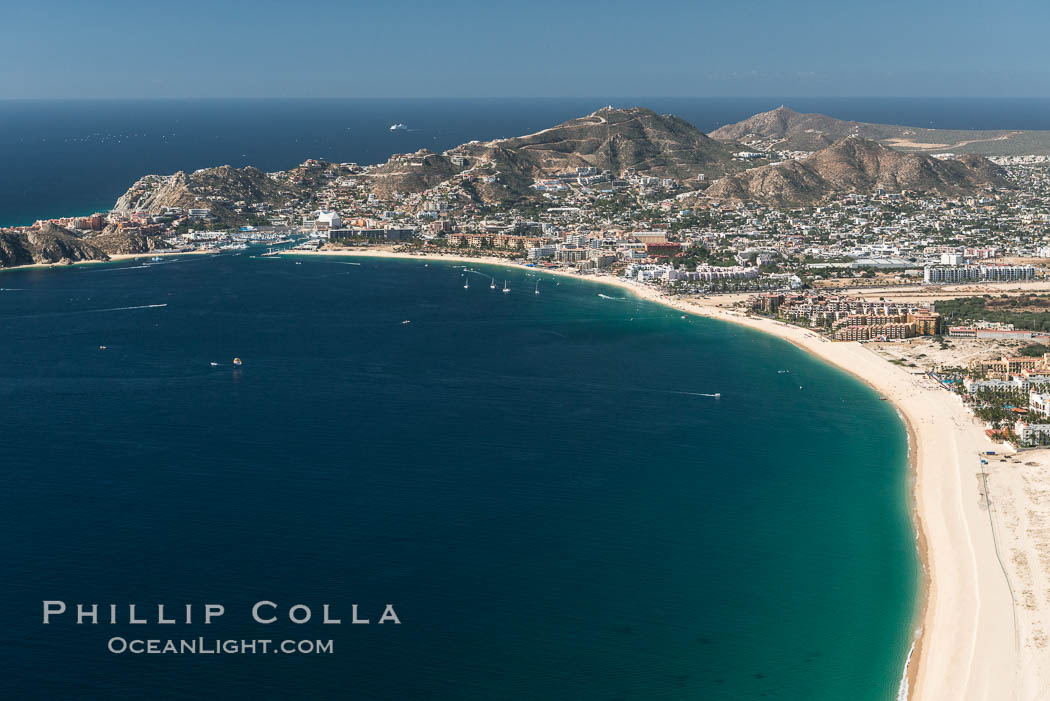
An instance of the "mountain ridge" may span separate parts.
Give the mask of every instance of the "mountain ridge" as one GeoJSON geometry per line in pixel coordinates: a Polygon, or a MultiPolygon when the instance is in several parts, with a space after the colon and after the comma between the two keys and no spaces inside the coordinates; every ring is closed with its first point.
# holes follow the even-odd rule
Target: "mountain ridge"
{"type": "Polygon", "coordinates": [[[753,115],[739,122],[722,126],[709,134],[716,140],[739,142],[758,149],[788,151],[815,151],[826,147],[845,136],[854,135],[879,142],[883,145],[904,152],[972,154],[991,156],[1030,155],[1050,155],[1050,130],[971,130],[939,129],[844,120],[818,113],[800,113],[782,105],[774,109],[753,115]]]}
{"type": "Polygon", "coordinates": [[[799,205],[816,203],[830,196],[853,193],[872,194],[879,189],[895,192],[908,191],[945,196],[967,195],[986,190],[1010,187],[999,168],[982,156],[970,155],[948,159],[939,159],[923,154],[899,152],[874,141],[854,136],[847,136],[803,159],[762,166],[718,180],[705,192],[705,196],[715,199],[755,202],[776,205],[799,205]]]}

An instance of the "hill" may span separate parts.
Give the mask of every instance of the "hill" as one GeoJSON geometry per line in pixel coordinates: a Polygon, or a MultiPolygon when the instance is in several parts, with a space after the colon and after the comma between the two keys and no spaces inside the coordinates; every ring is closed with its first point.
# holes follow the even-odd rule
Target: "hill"
{"type": "Polygon", "coordinates": [[[815,201],[828,195],[845,192],[868,192],[879,186],[890,191],[911,190],[949,195],[970,193],[979,187],[1004,185],[995,166],[983,159],[939,160],[917,155],[904,158],[902,153],[864,139],[844,142],[843,137],[866,127],[820,115],[801,115],[783,107],[719,130],[714,140],[677,116],[659,114],[644,108],[615,109],[610,107],[528,135],[485,142],[472,141],[439,154],[423,149],[411,154],[394,154],[384,163],[363,168],[311,160],[289,171],[267,174],[255,168],[223,166],[167,176],[150,175],[139,180],[116,202],[115,210],[161,212],[165,207],[206,208],[226,227],[245,223],[242,206],[264,203],[273,208],[306,208],[325,199],[321,192],[345,176],[364,185],[365,190],[381,199],[431,192],[457,203],[509,204],[538,198],[533,181],[583,168],[617,178],[627,174],[675,179],[684,190],[697,189],[721,177],[707,192],[722,199],[748,199],[785,204],[815,201]],[[818,151],[806,160],[770,165],[768,160],[736,158],[738,151],[749,149],[736,140],[750,142],[778,140],[818,151]]]}
{"type": "MultiPolygon", "coordinates": [[[[611,107],[528,135],[485,142],[472,141],[439,154],[423,149],[411,154],[394,154],[384,163],[345,173],[364,182],[370,192],[383,199],[399,194],[421,193],[441,186],[457,199],[497,204],[534,198],[533,180],[581,168],[593,168],[619,178],[625,172],[677,180],[685,187],[699,187],[699,174],[709,180],[768,161],[743,161],[734,157],[743,145],[711,139],[686,121],[671,115],[660,115],[646,108],[615,109],[611,107]]],[[[151,175],[141,178],[115,203],[114,210],[161,212],[165,207],[208,208],[225,226],[244,223],[235,206],[237,202],[256,203],[265,202],[275,207],[309,203],[330,180],[347,169],[320,161],[310,161],[283,173],[266,174],[255,168],[216,167],[165,176],[151,175]]]]}
{"type": "Polygon", "coordinates": [[[723,141],[739,142],[760,149],[814,151],[827,147],[839,139],[852,135],[876,141],[888,147],[907,152],[975,154],[990,156],[1031,155],[1050,155],[1050,131],[990,130],[949,130],[869,123],[843,120],[821,114],[796,112],[784,106],[775,109],[758,114],[737,123],[721,127],[710,134],[712,138],[723,141]]]}
{"type": "Polygon", "coordinates": [[[581,168],[592,168],[619,176],[626,171],[662,178],[674,178],[687,184],[702,174],[708,179],[744,169],[746,165],[733,156],[744,147],[711,139],[686,121],[672,115],[660,115],[648,109],[637,107],[626,109],[603,108],[594,113],[525,136],[464,144],[438,155],[425,151],[394,157],[366,173],[374,190],[381,196],[395,192],[410,193],[423,191],[441,183],[460,184],[469,183],[471,192],[487,202],[531,197],[533,180],[581,168]]]}
{"type": "Polygon", "coordinates": [[[84,241],[109,255],[146,253],[171,248],[160,236],[134,232],[122,231],[111,225],[99,233],[85,237],[84,241]]]}
{"type": "Polygon", "coordinates": [[[636,107],[628,109],[603,108],[590,115],[569,121],[529,135],[491,142],[479,146],[469,145],[462,147],[466,152],[484,152],[496,148],[516,153],[523,163],[534,170],[530,175],[550,174],[580,167],[590,167],[609,171],[618,176],[625,170],[633,170],[639,174],[688,180],[702,173],[709,178],[744,169],[745,165],[733,160],[733,154],[740,149],[710,138],[688,122],[673,115],[660,115],[646,108],[636,107]]]}
{"type": "Polygon", "coordinates": [[[209,209],[217,218],[228,224],[243,223],[244,219],[235,210],[234,204],[240,201],[282,203],[301,194],[301,190],[273,178],[255,167],[235,168],[228,165],[203,169],[188,174],[181,171],[169,176],[147,175],[138,181],[118,199],[113,209],[119,211],[144,211],[160,214],[166,207],[197,208],[209,209]]]}
{"type": "Polygon", "coordinates": [[[994,188],[1009,187],[996,166],[983,157],[970,155],[955,159],[937,159],[923,154],[901,153],[871,140],[847,136],[803,159],[759,167],[742,173],[728,176],[712,184],[705,194],[714,199],[752,201],[774,205],[801,205],[815,203],[830,196],[851,193],[873,194],[879,187],[889,192],[909,191],[946,196],[966,195],[994,188]]]}
{"type": "Polygon", "coordinates": [[[56,263],[69,263],[85,260],[108,260],[109,256],[100,248],[80,238],[70,230],[47,222],[38,230],[0,230],[0,267],[10,267],[22,265],[56,263]]]}

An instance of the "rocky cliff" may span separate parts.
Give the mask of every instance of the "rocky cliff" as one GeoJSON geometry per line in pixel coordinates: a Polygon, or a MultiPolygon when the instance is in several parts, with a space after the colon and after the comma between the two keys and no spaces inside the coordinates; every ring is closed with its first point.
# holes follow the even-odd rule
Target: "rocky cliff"
{"type": "Polygon", "coordinates": [[[86,260],[108,260],[109,256],[104,250],[76,236],[73,232],[53,224],[46,224],[39,230],[31,230],[27,232],[8,230],[0,230],[0,267],[11,267],[21,265],[52,263],[69,263],[86,260]]]}

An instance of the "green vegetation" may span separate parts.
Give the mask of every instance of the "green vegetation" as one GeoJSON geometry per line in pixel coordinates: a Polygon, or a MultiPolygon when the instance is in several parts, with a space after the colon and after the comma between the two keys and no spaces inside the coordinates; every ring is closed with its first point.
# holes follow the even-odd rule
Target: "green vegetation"
{"type": "Polygon", "coordinates": [[[737,265],[730,250],[711,251],[707,246],[700,244],[692,246],[683,253],[677,260],[689,270],[695,270],[698,265],[727,266],[737,265]]]}
{"type": "Polygon", "coordinates": [[[1008,324],[1012,324],[1018,329],[1041,331],[1050,331],[1050,295],[1022,294],[1024,295],[993,297],[988,295],[936,301],[935,310],[943,315],[948,324],[974,320],[981,320],[1008,324]]]}
{"type": "Polygon", "coordinates": [[[1045,354],[1050,352],[1050,347],[1037,343],[1024,347],[1018,351],[1019,356],[1034,357],[1041,357],[1045,354]]]}
{"type": "Polygon", "coordinates": [[[979,404],[974,410],[975,416],[981,420],[991,424],[995,428],[1002,428],[1010,426],[1017,419],[1017,414],[1010,409],[1014,407],[1028,407],[1028,394],[1025,390],[998,389],[994,390],[980,390],[974,395],[979,404]]]}

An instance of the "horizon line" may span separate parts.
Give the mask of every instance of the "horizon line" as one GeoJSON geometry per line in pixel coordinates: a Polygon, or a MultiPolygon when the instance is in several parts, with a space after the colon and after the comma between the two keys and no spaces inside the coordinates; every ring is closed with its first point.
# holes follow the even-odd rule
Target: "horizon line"
{"type": "Polygon", "coordinates": [[[552,95],[528,96],[523,95],[479,96],[221,96],[74,96],[0,97],[0,102],[109,101],[160,101],[183,100],[217,101],[226,100],[388,100],[599,100],[612,99],[667,100],[681,99],[686,100],[757,100],[770,99],[813,100],[860,99],[883,100],[1049,100],[1050,95],[1038,96],[931,95],[927,96],[901,95],[681,95],[623,95],[562,96],[552,95]]]}

